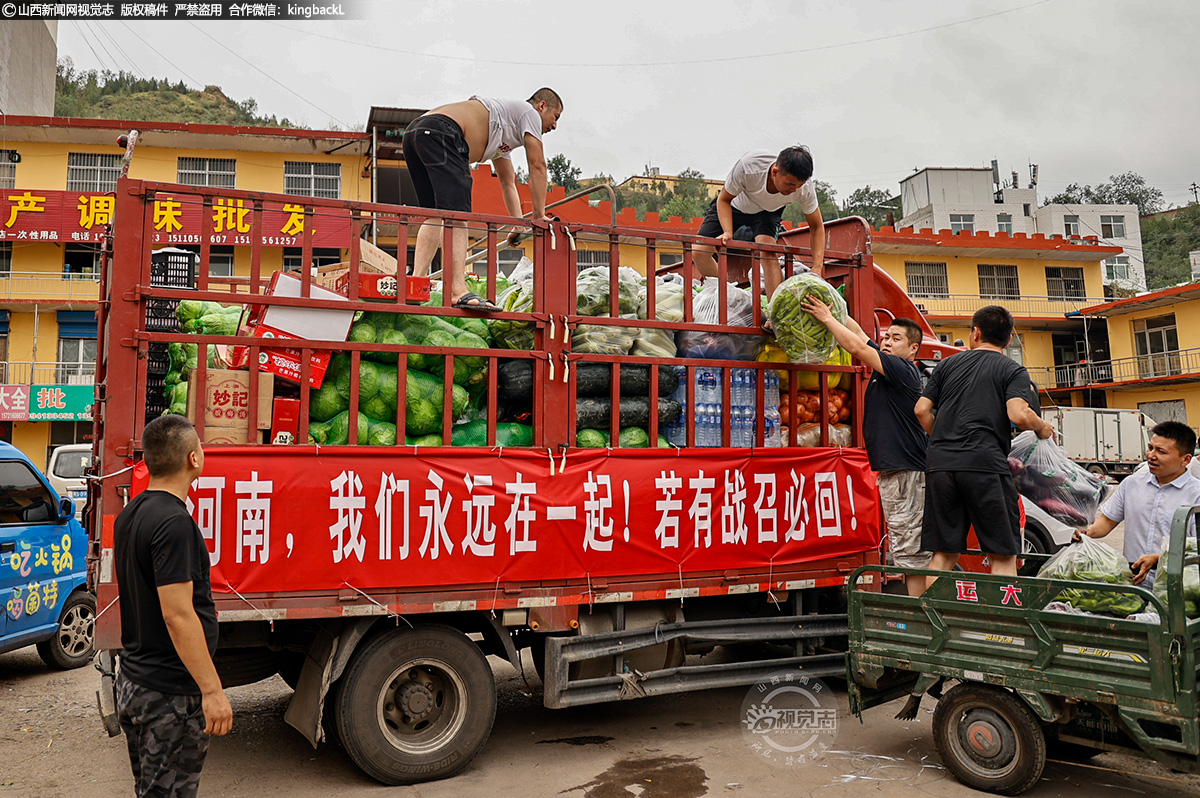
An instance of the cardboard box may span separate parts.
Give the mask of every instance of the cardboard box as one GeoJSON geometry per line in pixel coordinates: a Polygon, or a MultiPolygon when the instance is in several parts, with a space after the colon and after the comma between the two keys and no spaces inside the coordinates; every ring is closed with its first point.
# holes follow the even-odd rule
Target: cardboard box
{"type": "MultiPolygon", "coordinates": [[[[249,443],[248,429],[244,427],[226,427],[218,426],[210,427],[206,426],[202,440],[202,444],[208,445],[212,444],[229,445],[245,445],[249,443]]],[[[255,443],[259,442],[256,435],[255,443]]]]}
{"type": "MultiPolygon", "coordinates": [[[[262,371],[279,376],[299,384],[301,377],[302,350],[298,348],[260,348],[259,365],[262,371]]],[[[312,388],[320,388],[332,358],[332,352],[328,350],[312,350],[309,359],[310,368],[309,383],[312,388]]],[[[277,330],[265,325],[260,325],[252,331],[252,336],[266,339],[295,340],[296,336],[277,330]]],[[[249,352],[249,348],[239,347],[239,358],[233,365],[245,368],[249,352]]]]}
{"type": "MultiPolygon", "coordinates": [[[[207,428],[234,430],[241,430],[242,439],[248,438],[249,428],[250,375],[248,371],[212,369],[207,370],[203,401],[203,417],[206,430],[203,442],[212,442],[207,428]]],[[[272,374],[260,372],[259,377],[256,425],[258,429],[269,429],[272,421],[272,406],[274,390],[272,374]]],[[[196,424],[198,416],[196,403],[199,396],[197,373],[193,371],[189,378],[187,416],[196,424]]]]}
{"type": "Polygon", "coordinates": [[[294,443],[298,434],[300,415],[300,399],[277,397],[274,400],[270,443],[284,445],[294,443]]]}
{"type": "MultiPolygon", "coordinates": [[[[358,282],[358,299],[395,301],[399,284],[396,276],[360,272],[358,282]]],[[[405,302],[420,304],[428,301],[430,297],[431,285],[429,278],[406,275],[405,280],[405,302]]],[[[334,284],[334,289],[344,296],[349,297],[350,273],[339,273],[334,284]]]]}
{"type": "Polygon", "coordinates": [[[373,271],[383,274],[396,276],[399,272],[397,259],[364,239],[359,242],[360,246],[360,271],[373,271]]]}
{"type": "MultiPolygon", "coordinates": [[[[251,313],[251,325],[263,325],[296,338],[345,342],[354,317],[354,309],[340,310],[320,308],[278,306],[256,306],[251,313]]],[[[301,277],[287,272],[274,272],[267,294],[278,297],[301,297],[301,277]]],[[[330,301],[347,302],[346,296],[316,285],[310,285],[310,298],[330,301]]]]}

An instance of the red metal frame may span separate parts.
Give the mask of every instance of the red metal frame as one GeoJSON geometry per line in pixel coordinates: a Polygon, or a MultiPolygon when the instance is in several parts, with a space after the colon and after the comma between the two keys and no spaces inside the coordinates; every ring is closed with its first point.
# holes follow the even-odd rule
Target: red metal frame
{"type": "MultiPolygon", "coordinates": [[[[618,240],[634,237],[647,240],[646,268],[652,275],[656,250],[666,243],[683,245],[685,280],[693,276],[692,246],[713,241],[692,235],[617,229],[601,226],[525,221],[534,230],[533,257],[536,273],[533,314],[497,313],[490,318],[532,319],[536,330],[535,350],[436,348],[306,340],[288,342],[301,351],[301,418],[295,457],[311,457],[320,450],[307,445],[310,351],[334,348],[352,354],[351,407],[358,406],[358,359],[363,351],[435,352],[446,357],[443,421],[444,440],[450,439],[453,357],[466,354],[488,358],[488,444],[496,441],[497,359],[526,358],[534,361],[534,445],[555,455],[573,446],[575,435],[574,365],[586,361],[612,364],[613,401],[618,400],[621,364],[650,364],[652,373],[650,405],[657,406],[657,368],[685,364],[690,377],[696,367],[819,372],[822,445],[828,445],[829,374],[853,373],[854,443],[861,445],[864,378],[862,366],[810,366],[770,363],[583,355],[570,351],[568,331],[580,323],[757,334],[760,328],[695,324],[690,291],[684,293],[685,323],[617,318],[618,240]],[[610,239],[612,319],[577,315],[575,285],[576,261],[571,235],[598,234],[610,239]]],[[[139,458],[144,415],[147,343],[153,341],[249,346],[251,375],[257,374],[260,338],[151,333],[143,330],[146,301],[151,298],[195,299],[269,306],[345,309],[347,304],[311,298],[311,276],[302,268],[300,298],[266,296],[267,275],[262,274],[262,204],[280,198],[259,192],[219,190],[222,199],[242,199],[252,209],[251,262],[249,281],[210,279],[202,261],[196,290],[150,286],[150,253],[154,194],[193,195],[210,207],[216,190],[124,179],[118,184],[113,264],[102,263],[96,437],[100,470],[109,475],[139,458]]],[[[703,596],[742,591],[749,583],[761,590],[840,585],[853,568],[878,561],[877,550],[822,561],[752,573],[680,573],[608,583],[457,585],[430,591],[378,592],[368,597],[353,592],[265,594],[215,597],[222,619],[324,617],[380,612],[418,613],[452,605],[483,609],[521,606],[521,597],[536,593],[543,606],[565,605],[577,609],[553,614],[562,621],[605,591],[659,599],[693,588],[703,596]],[[247,600],[257,609],[248,616],[247,600]]],[[[401,291],[393,302],[357,303],[360,254],[357,235],[364,223],[396,222],[401,236],[429,218],[460,221],[485,232],[490,264],[495,265],[498,230],[514,220],[481,214],[446,213],[372,203],[287,197],[302,207],[309,222],[332,210],[352,212],[355,232],[350,249],[349,298],[354,308],[379,312],[471,316],[465,311],[404,305],[401,291]]],[[[869,227],[859,219],[829,226],[825,275],[845,285],[851,312],[866,329],[874,310],[875,270],[869,256],[869,227]]],[[[127,479],[104,478],[93,498],[93,551],[99,558],[98,598],[101,611],[107,610],[118,594],[112,579],[112,523],[127,497],[127,479]]],[[[745,247],[750,255],[783,255],[787,272],[812,252],[799,245],[801,230],[780,244],[745,247]]],[[[119,646],[116,613],[102,614],[97,630],[100,648],[119,646]]],[[[739,258],[722,248],[717,253],[721,277],[739,272],[739,258]]],[[[797,435],[797,381],[793,378],[786,400],[791,403],[790,435],[797,435]]],[[[198,395],[204,396],[207,357],[198,358],[198,395]]],[[[258,379],[251,378],[250,429],[254,429],[258,379]]],[[[311,256],[313,223],[307,223],[303,238],[304,257],[311,256]]],[[[496,268],[489,268],[487,295],[496,299],[496,268]]],[[[398,391],[397,426],[403,430],[404,390],[398,391]]],[[[615,449],[611,456],[675,456],[615,449]]],[[[400,385],[406,383],[407,358],[398,358],[400,385]]],[[[725,412],[722,435],[727,446],[730,439],[730,414],[725,412]]],[[[688,445],[695,442],[694,416],[687,419],[688,445]]],[[[649,430],[652,442],[658,434],[657,414],[652,412],[649,430]]],[[[417,455],[416,448],[400,444],[396,456],[417,455]]],[[[655,307],[654,280],[648,280],[648,307],[655,307]]],[[[357,414],[350,414],[350,440],[356,440],[357,414]]],[[[755,323],[759,324],[758,287],[754,283],[755,323]]],[[[689,408],[695,395],[689,379],[687,391],[689,408]]],[[[761,421],[755,433],[760,446],[764,435],[761,421]]],[[[729,406],[729,381],[724,382],[725,406],[729,406]]]]}

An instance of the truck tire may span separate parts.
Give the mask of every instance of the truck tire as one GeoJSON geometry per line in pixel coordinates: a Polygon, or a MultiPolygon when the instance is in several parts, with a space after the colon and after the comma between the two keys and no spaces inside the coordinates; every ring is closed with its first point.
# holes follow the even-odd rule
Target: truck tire
{"type": "Polygon", "coordinates": [[[481,749],[491,732],[497,703],[494,678],[486,658],[478,646],[457,629],[439,626],[393,629],[369,641],[356,652],[339,685],[336,704],[337,735],[348,754],[363,771],[384,784],[397,785],[446,778],[462,770],[481,749]]]}
{"type": "Polygon", "coordinates": [[[1041,777],[1046,761],[1046,740],[1039,720],[1021,699],[1005,689],[963,682],[951,689],[938,703],[933,721],[936,746],[944,764],[961,782],[975,789],[1007,795],[1018,795],[1032,787],[1041,777]]]}
{"type": "Polygon", "coordinates": [[[86,591],[80,590],[71,594],[64,603],[58,626],[52,637],[37,644],[38,654],[47,665],[53,668],[64,670],[78,668],[91,661],[94,653],[94,628],[96,616],[96,604],[94,596],[86,591]]]}
{"type": "Polygon", "coordinates": [[[1103,479],[1108,476],[1108,470],[1104,465],[1098,464],[1091,464],[1086,468],[1089,472],[1103,479]]]}

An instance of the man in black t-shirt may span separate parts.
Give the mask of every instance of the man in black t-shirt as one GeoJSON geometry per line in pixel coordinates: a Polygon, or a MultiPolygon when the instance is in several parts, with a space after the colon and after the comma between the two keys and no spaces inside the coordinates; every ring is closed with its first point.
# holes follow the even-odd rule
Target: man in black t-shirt
{"type": "MultiPolygon", "coordinates": [[[[925,499],[925,464],[928,437],[912,410],[921,393],[920,373],[914,361],[922,339],[922,330],[912,319],[896,318],[882,335],[880,344],[874,344],[852,317],[844,325],[835,318],[828,306],[810,297],[804,301],[804,309],[828,327],[840,345],[873,372],[866,391],[863,424],[866,448],[872,469],[877,472],[882,507],[895,565],[916,568],[929,568],[931,552],[922,550],[921,539],[925,499]]],[[[919,595],[925,588],[925,579],[906,580],[909,595],[919,595]]]]}
{"type": "Polygon", "coordinates": [[[142,437],[144,460],[150,475],[148,488],[124,508],[115,522],[115,564],[119,586],[123,649],[116,684],[118,717],[126,736],[137,796],[195,796],[211,734],[225,735],[232,726],[232,710],[223,690],[212,659],[217,643],[217,618],[211,593],[209,556],[201,532],[185,507],[189,486],[203,472],[204,454],[192,422],[179,415],[164,415],[147,424],[142,437]]]}
{"type": "Polygon", "coordinates": [[[930,568],[950,571],[966,548],[968,530],[974,525],[981,549],[990,556],[992,573],[1015,576],[1020,544],[1019,497],[1007,461],[1011,438],[1010,423],[1022,430],[1033,430],[1040,439],[1050,438],[1053,428],[1033,411],[1028,403],[1031,381],[1026,369],[1002,353],[1012,337],[1014,322],[1009,310],[995,305],[982,308],[973,315],[969,351],[955,354],[937,365],[915,409],[922,426],[931,433],[927,456],[927,496],[922,547],[934,552],[930,568]]]}

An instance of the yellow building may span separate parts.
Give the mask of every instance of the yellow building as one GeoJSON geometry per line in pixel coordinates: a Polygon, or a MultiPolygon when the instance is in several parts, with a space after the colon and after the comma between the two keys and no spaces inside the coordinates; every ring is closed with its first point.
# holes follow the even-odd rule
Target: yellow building
{"type": "MultiPolygon", "coordinates": [[[[0,160],[0,439],[13,442],[39,464],[45,464],[51,446],[91,440],[90,410],[96,349],[97,272],[105,227],[112,221],[113,201],[124,149],[117,147],[117,136],[137,128],[141,136],[130,167],[130,177],[153,181],[328,198],[371,199],[369,135],[362,133],[44,117],[9,116],[0,125],[4,142],[0,160]]],[[[228,243],[211,245],[209,275],[223,279],[249,276],[251,246],[230,235],[228,243]]],[[[300,242],[283,230],[263,230],[262,271],[300,266],[300,242]]],[[[199,251],[198,229],[191,232],[181,214],[172,219],[166,208],[160,224],[161,244],[199,251]]],[[[325,240],[314,251],[314,265],[343,260],[349,241],[325,240]]],[[[232,232],[239,230],[236,212],[227,217],[232,232]]],[[[277,217],[284,227],[293,222],[283,210],[277,217]]],[[[318,223],[313,234],[322,238],[318,223]]]]}
{"type": "Polygon", "coordinates": [[[1037,235],[939,232],[883,227],[871,235],[874,260],[907,290],[944,343],[966,342],[973,312],[986,304],[1001,304],[1013,313],[1017,328],[1007,354],[1027,367],[1043,393],[1043,402],[1083,406],[1104,406],[1104,391],[1089,391],[1078,366],[1081,361],[1108,357],[1108,338],[1104,324],[1080,312],[1103,301],[1103,260],[1121,252],[1119,247],[1097,245],[1094,241],[1037,235]]]}
{"type": "MultiPolygon", "coordinates": [[[[675,191],[679,184],[685,179],[679,176],[656,174],[633,176],[620,183],[617,187],[619,189],[649,192],[669,193],[675,191]]],[[[711,199],[717,196],[724,185],[724,180],[702,179],[708,198],[711,199]]]]}
{"type": "Polygon", "coordinates": [[[1157,422],[1172,420],[1195,426],[1200,425],[1200,327],[1186,322],[1200,317],[1200,283],[1191,283],[1082,309],[1082,316],[1107,325],[1112,358],[1103,358],[1092,364],[1085,374],[1086,380],[1107,394],[1108,406],[1141,410],[1157,422]]]}

